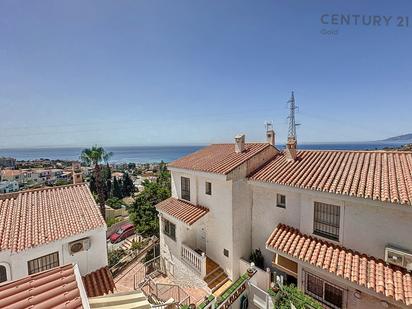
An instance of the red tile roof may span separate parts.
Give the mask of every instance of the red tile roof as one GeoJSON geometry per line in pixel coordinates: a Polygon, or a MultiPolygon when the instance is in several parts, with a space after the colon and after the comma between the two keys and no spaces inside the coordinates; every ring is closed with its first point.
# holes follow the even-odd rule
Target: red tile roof
{"type": "Polygon", "coordinates": [[[103,267],[99,269],[82,277],[85,289],[88,297],[94,297],[101,296],[107,294],[113,293],[115,289],[115,284],[111,273],[108,267],[103,267]]]}
{"type": "Polygon", "coordinates": [[[0,195],[0,251],[7,250],[14,252],[20,251],[78,234],[94,229],[105,226],[105,222],[86,183],[85,184],[72,185],[32,190],[0,195]]]}
{"type": "Polygon", "coordinates": [[[236,153],[234,144],[214,144],[201,149],[198,151],[181,158],[168,164],[169,167],[179,168],[214,173],[222,174],[226,175],[245,162],[266,148],[271,146],[267,143],[245,143],[245,151],[241,153],[236,153]]]}
{"type": "Polygon", "coordinates": [[[24,171],[20,170],[13,170],[8,169],[4,170],[1,170],[0,172],[3,177],[11,177],[20,175],[25,173],[24,171]]]}
{"type": "Polygon", "coordinates": [[[251,180],[275,183],[300,188],[346,195],[365,198],[387,202],[412,205],[412,152],[359,151],[313,151],[303,150],[298,152],[296,161],[287,161],[284,153],[278,155],[270,162],[250,176],[251,180]]]}
{"type": "Polygon", "coordinates": [[[205,215],[209,210],[208,208],[201,206],[193,205],[187,202],[171,197],[157,204],[156,207],[158,211],[164,212],[189,225],[191,225],[205,215]]]}
{"type": "Polygon", "coordinates": [[[328,242],[322,241],[314,237],[302,234],[298,230],[288,226],[281,224],[273,231],[266,244],[267,248],[283,253],[301,261],[308,263],[330,273],[354,283],[372,290],[375,292],[409,305],[412,305],[412,273],[401,270],[394,266],[388,265],[383,261],[336,245],[328,242]]]}
{"type": "Polygon", "coordinates": [[[54,268],[50,270],[31,275],[15,281],[0,286],[0,308],[7,309],[40,308],[83,308],[82,304],[82,300],[80,295],[79,284],[76,279],[75,270],[73,264],[69,264],[64,266],[54,268]]]}

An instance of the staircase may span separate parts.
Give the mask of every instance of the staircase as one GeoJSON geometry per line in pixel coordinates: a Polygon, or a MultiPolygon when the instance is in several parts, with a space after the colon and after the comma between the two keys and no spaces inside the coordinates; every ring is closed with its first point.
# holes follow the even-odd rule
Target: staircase
{"type": "Polygon", "coordinates": [[[141,240],[140,237],[141,236],[135,235],[132,236],[124,240],[123,244],[121,245],[121,249],[126,250],[127,250],[131,249],[133,242],[134,241],[139,242],[141,240]]]}
{"type": "Polygon", "coordinates": [[[151,308],[150,304],[144,294],[138,291],[131,292],[113,294],[110,294],[98,297],[89,298],[88,300],[91,309],[99,309],[97,308],[106,309],[149,309],[151,308]]]}
{"type": "Polygon", "coordinates": [[[212,293],[218,290],[229,281],[230,281],[228,277],[221,267],[218,264],[208,257],[207,256],[206,263],[206,275],[203,280],[207,283],[208,287],[212,292],[212,293]]]}

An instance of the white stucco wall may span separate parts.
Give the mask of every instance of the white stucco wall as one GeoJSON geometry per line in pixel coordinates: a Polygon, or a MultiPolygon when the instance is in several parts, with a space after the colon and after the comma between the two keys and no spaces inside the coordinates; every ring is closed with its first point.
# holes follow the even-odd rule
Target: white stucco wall
{"type": "Polygon", "coordinates": [[[265,243],[277,225],[281,223],[299,228],[301,219],[300,212],[300,194],[293,192],[288,192],[277,189],[252,186],[253,197],[252,220],[252,250],[257,249],[261,249],[265,262],[266,267],[271,266],[271,262],[273,257],[273,253],[265,249],[265,243]],[[278,193],[286,196],[286,208],[281,208],[276,206],[276,197],[278,193]]]}
{"type": "MultiPolygon", "coordinates": [[[[204,216],[204,220],[206,228],[206,253],[208,257],[212,259],[221,266],[224,271],[232,278],[232,273],[234,257],[233,254],[233,242],[232,205],[232,182],[225,180],[226,176],[214,174],[189,171],[172,171],[172,196],[176,198],[181,198],[181,176],[190,178],[191,203],[209,208],[209,212],[204,216]],[[208,196],[205,192],[205,185],[206,181],[212,183],[212,194],[208,196]],[[229,257],[223,256],[224,249],[229,250],[229,257]]],[[[189,232],[193,234],[194,238],[198,238],[196,229],[189,232]]],[[[173,220],[180,225],[177,220],[173,220]]],[[[238,265],[237,259],[235,264],[238,265]]],[[[194,226],[199,224],[195,223],[194,226]]]]}
{"type": "Polygon", "coordinates": [[[192,225],[190,226],[165,213],[161,213],[159,222],[160,226],[160,242],[161,252],[163,256],[171,260],[175,258],[180,258],[181,252],[181,247],[182,243],[188,246],[193,249],[196,249],[198,246],[198,240],[197,236],[200,232],[200,229],[204,228],[206,225],[207,218],[204,217],[192,225]],[[175,231],[176,239],[174,240],[167,235],[163,234],[163,223],[161,217],[173,223],[176,227],[175,231]]]}
{"type": "Polygon", "coordinates": [[[232,273],[233,279],[237,278],[240,274],[239,265],[239,260],[242,258],[248,258],[251,252],[252,246],[252,193],[251,188],[245,179],[241,179],[233,182],[232,188],[233,200],[233,228],[232,232],[233,236],[233,245],[232,262],[233,268],[232,273]]]}
{"type": "MultiPolygon", "coordinates": [[[[341,207],[340,235],[339,244],[345,247],[383,259],[385,247],[389,244],[393,246],[412,251],[412,215],[411,209],[398,205],[377,202],[364,199],[341,196],[334,194],[305,190],[300,190],[284,186],[277,185],[252,183],[253,198],[252,219],[252,247],[261,249],[265,259],[265,265],[270,266],[274,253],[265,248],[265,243],[276,226],[281,223],[298,228],[301,232],[309,235],[313,233],[314,201],[333,204],[341,207]],[[286,195],[286,209],[276,207],[276,193],[286,195]]],[[[318,269],[299,264],[299,272],[298,285],[303,289],[304,277],[303,272],[305,268],[312,273],[337,285],[345,290],[345,304],[346,308],[362,309],[383,307],[381,301],[388,302],[388,308],[395,308],[400,305],[395,302],[391,304],[388,298],[378,297],[369,291],[362,292],[359,299],[355,297],[356,285],[351,285],[346,282],[337,281],[335,276],[326,274],[318,269]]]]}
{"type": "MultiPolygon", "coordinates": [[[[253,190],[252,233],[252,247],[265,249],[265,242],[279,223],[286,224],[297,228],[304,234],[313,234],[313,225],[314,205],[315,201],[337,205],[341,207],[340,238],[339,244],[348,248],[379,258],[384,258],[384,250],[388,244],[412,251],[412,224],[412,209],[399,205],[393,205],[362,199],[348,198],[334,194],[305,190],[299,190],[284,186],[276,185],[260,185],[252,184],[253,190]],[[286,209],[276,207],[276,193],[286,194],[286,209]]],[[[266,265],[270,264],[270,260],[273,255],[266,250],[262,250],[264,253],[266,265]]]]}
{"type": "Polygon", "coordinates": [[[97,229],[46,244],[15,253],[11,253],[10,251],[4,251],[0,252],[0,263],[7,263],[10,267],[11,280],[15,280],[24,277],[28,275],[28,261],[37,258],[56,252],[59,252],[59,262],[60,266],[70,263],[74,263],[78,265],[80,272],[82,276],[87,274],[107,265],[106,232],[106,227],[97,229]],[[89,250],[70,255],[68,245],[71,242],[86,237],[90,237],[90,246],[89,250]]]}

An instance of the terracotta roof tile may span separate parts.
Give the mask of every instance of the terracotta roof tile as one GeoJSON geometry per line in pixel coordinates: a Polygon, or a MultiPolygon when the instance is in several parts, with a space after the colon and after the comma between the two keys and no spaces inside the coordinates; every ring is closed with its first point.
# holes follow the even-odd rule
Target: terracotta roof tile
{"type": "Polygon", "coordinates": [[[115,289],[115,284],[111,273],[107,266],[99,269],[82,277],[85,289],[88,297],[94,297],[101,296],[107,294],[113,293],[115,289]]]}
{"type": "Polygon", "coordinates": [[[308,235],[302,234],[297,229],[281,224],[279,224],[268,239],[266,243],[267,248],[292,256],[304,262],[310,263],[314,266],[359,285],[370,289],[376,292],[404,303],[409,306],[412,305],[412,274],[404,270],[386,263],[385,262],[331,243],[324,241],[308,235]],[[292,250],[287,250],[295,245],[297,246],[292,250]]]}
{"type": "Polygon", "coordinates": [[[0,195],[0,251],[7,250],[14,252],[20,251],[91,230],[106,225],[90,191],[86,184],[79,184],[77,185],[72,185],[32,190],[0,195]]]}
{"type": "Polygon", "coordinates": [[[74,266],[71,264],[55,268],[46,271],[31,275],[15,281],[0,286],[0,308],[9,309],[38,308],[83,308],[78,284],[75,273],[74,266]]]}
{"type": "Polygon", "coordinates": [[[346,195],[406,205],[412,205],[412,152],[359,151],[322,151],[302,150],[297,153],[297,161],[287,161],[284,153],[278,155],[260,169],[250,175],[250,180],[275,183],[300,188],[346,195]]]}
{"type": "Polygon", "coordinates": [[[156,207],[158,211],[164,212],[189,225],[191,225],[205,215],[209,210],[208,208],[201,206],[194,205],[184,201],[171,197],[157,204],[156,207]]]}
{"type": "Polygon", "coordinates": [[[245,162],[250,159],[261,151],[268,147],[273,147],[266,143],[245,143],[245,151],[241,153],[236,153],[234,144],[213,144],[181,158],[168,164],[169,167],[179,168],[214,173],[222,174],[226,175],[245,162]]]}

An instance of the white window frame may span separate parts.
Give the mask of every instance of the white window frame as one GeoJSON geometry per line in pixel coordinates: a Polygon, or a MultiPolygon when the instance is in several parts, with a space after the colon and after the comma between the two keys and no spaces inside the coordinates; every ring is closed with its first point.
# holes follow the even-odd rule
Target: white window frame
{"type": "Polygon", "coordinates": [[[162,230],[163,234],[174,241],[176,241],[176,224],[167,219],[163,217],[162,220],[162,230]],[[172,234],[170,229],[170,225],[173,225],[174,227],[174,237],[170,234],[172,234]],[[166,230],[166,226],[169,225],[169,231],[166,230]]]}
{"type": "Polygon", "coordinates": [[[284,209],[286,208],[286,203],[287,203],[286,201],[287,199],[285,194],[277,193],[276,196],[276,207],[284,209]],[[281,200],[283,196],[285,200],[284,204],[281,203],[281,200]]]}

